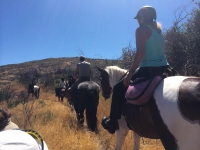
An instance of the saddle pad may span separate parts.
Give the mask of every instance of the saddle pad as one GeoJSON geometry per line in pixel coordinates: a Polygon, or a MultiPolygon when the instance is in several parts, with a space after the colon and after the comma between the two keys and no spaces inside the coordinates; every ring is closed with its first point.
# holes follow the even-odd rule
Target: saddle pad
{"type": "Polygon", "coordinates": [[[130,84],[126,92],[125,96],[128,102],[129,103],[137,105],[142,105],[147,103],[150,99],[153,93],[153,92],[158,84],[162,79],[160,76],[156,76],[152,78],[147,78],[141,77],[143,78],[137,78],[134,82],[130,84]]]}
{"type": "Polygon", "coordinates": [[[67,89],[63,88],[61,90],[62,92],[66,92],[64,91],[67,89]]]}

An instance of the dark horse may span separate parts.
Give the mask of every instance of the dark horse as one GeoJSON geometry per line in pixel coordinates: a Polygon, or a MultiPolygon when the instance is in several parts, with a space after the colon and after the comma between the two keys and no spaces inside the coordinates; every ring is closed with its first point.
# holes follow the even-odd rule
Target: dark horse
{"type": "MultiPolygon", "coordinates": [[[[148,104],[142,105],[134,105],[127,102],[123,107],[123,116],[118,120],[119,124],[119,129],[117,132],[118,136],[116,149],[120,149],[124,141],[125,137],[124,135],[127,135],[128,131],[127,125],[121,125],[124,119],[128,124],[129,128],[139,135],[143,137],[154,139],[160,139],[163,145],[166,150],[190,150],[199,150],[200,146],[200,78],[196,77],[176,76],[171,76],[173,77],[168,77],[161,81],[156,88],[148,104]]],[[[104,69],[98,67],[100,74],[100,79],[104,97],[109,98],[111,91],[114,86],[127,71],[118,67],[114,66],[109,66],[104,69]]],[[[134,142],[139,150],[139,142],[138,137],[134,142]]]]}
{"type": "Polygon", "coordinates": [[[30,84],[29,83],[28,92],[28,97],[31,92],[32,94],[32,98],[34,96],[38,99],[39,99],[40,91],[40,87],[36,85],[30,84]]]}
{"type": "MultiPolygon", "coordinates": [[[[71,104],[73,104],[79,124],[83,124],[84,120],[84,111],[86,108],[86,119],[88,128],[92,131],[96,132],[96,133],[98,132],[97,125],[98,120],[97,119],[97,109],[99,102],[99,96],[100,88],[98,84],[96,82],[92,81],[87,81],[80,83],[77,88],[72,94],[71,91],[66,90],[66,96],[68,100],[71,104]]],[[[73,76],[70,81],[67,82],[71,82],[75,83],[74,82],[73,76]]]]}
{"type": "Polygon", "coordinates": [[[58,91],[59,89],[58,94],[58,101],[63,102],[64,96],[65,98],[66,88],[62,88],[60,89],[59,87],[58,91]]]}

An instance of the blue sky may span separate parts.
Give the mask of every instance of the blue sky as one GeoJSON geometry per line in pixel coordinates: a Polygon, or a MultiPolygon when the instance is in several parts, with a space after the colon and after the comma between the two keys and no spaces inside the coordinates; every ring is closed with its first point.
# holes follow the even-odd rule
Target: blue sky
{"type": "Polygon", "coordinates": [[[157,21],[161,23],[164,29],[170,28],[175,20],[175,11],[181,6],[189,4],[186,11],[190,12],[194,5],[191,2],[191,0],[0,0],[0,66],[10,64],[16,64],[34,60],[39,60],[49,58],[72,57],[78,56],[82,53],[88,58],[116,59],[121,56],[122,48],[128,46],[130,42],[134,48],[135,46],[135,30],[138,26],[137,20],[133,19],[139,9],[145,5],[151,5],[157,10],[157,21]]]}

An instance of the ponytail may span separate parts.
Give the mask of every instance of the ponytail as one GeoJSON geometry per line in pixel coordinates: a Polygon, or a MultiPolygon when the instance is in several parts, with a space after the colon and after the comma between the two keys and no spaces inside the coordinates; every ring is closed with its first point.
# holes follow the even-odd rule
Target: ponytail
{"type": "Polygon", "coordinates": [[[162,27],[161,23],[154,21],[153,20],[152,27],[158,31],[160,34],[162,31],[162,27]]]}

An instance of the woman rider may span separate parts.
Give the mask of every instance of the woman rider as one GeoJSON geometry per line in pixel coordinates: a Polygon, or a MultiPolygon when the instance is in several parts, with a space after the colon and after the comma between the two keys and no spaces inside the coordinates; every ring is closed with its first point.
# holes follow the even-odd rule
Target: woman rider
{"type": "Polygon", "coordinates": [[[162,34],[162,29],[160,23],[156,22],[156,11],[153,7],[149,6],[143,6],[138,12],[134,19],[137,19],[139,26],[136,30],[136,51],[134,59],[131,67],[127,75],[124,80],[116,84],[113,90],[112,100],[111,107],[110,116],[102,120],[103,127],[113,134],[118,127],[118,123],[117,120],[120,119],[122,112],[122,107],[126,101],[125,97],[125,93],[130,82],[130,80],[133,80],[139,77],[153,77],[157,75],[161,75],[166,74],[169,76],[175,75],[177,73],[172,69],[171,69],[167,61],[165,54],[165,40],[162,34]],[[139,69],[136,71],[137,67],[139,69]]]}

